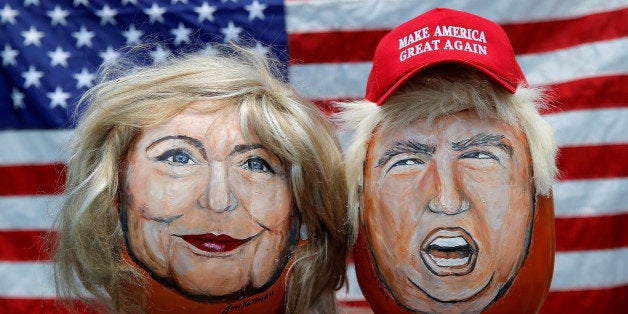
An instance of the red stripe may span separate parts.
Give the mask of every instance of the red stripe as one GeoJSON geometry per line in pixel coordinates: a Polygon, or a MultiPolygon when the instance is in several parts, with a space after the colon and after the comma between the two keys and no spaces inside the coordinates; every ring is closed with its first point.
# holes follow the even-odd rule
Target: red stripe
{"type": "MultiPolygon", "coordinates": [[[[72,311],[63,307],[57,299],[26,299],[0,298],[0,313],[35,313],[58,314],[63,314],[72,313],[72,311]]],[[[96,313],[95,311],[89,310],[81,303],[75,301],[77,313],[96,313]]]]}
{"type": "MultiPolygon", "coordinates": [[[[503,26],[509,36],[514,49],[517,54],[524,54],[544,52],[599,41],[623,37],[628,35],[628,8],[619,10],[593,14],[570,19],[513,24],[504,24],[503,26]]],[[[368,62],[372,60],[376,46],[380,40],[391,29],[374,30],[338,31],[310,33],[293,33],[288,35],[288,43],[290,59],[290,64],[333,63],[348,62],[368,62]]]]}
{"type": "Polygon", "coordinates": [[[331,99],[313,99],[312,101],[318,106],[321,111],[327,115],[329,115],[337,111],[337,109],[335,105],[336,102],[346,102],[356,100],[361,100],[359,99],[344,98],[340,99],[333,99],[329,98],[331,99]]]}
{"type": "Polygon", "coordinates": [[[628,35],[628,8],[614,11],[592,14],[570,19],[514,24],[502,25],[510,39],[516,54],[525,54],[545,52],[558,49],[562,49],[582,44],[619,38],[628,35]]]}
{"type": "Polygon", "coordinates": [[[556,228],[556,251],[576,251],[591,250],[608,249],[624,247],[628,247],[628,232],[625,231],[628,224],[628,213],[624,214],[594,217],[564,218],[556,218],[555,222],[556,228]]]}
{"type": "MultiPolygon", "coordinates": [[[[577,80],[551,85],[544,86],[550,99],[550,108],[543,111],[543,114],[547,114],[575,110],[587,110],[592,109],[628,107],[628,87],[628,75],[617,75],[615,76],[605,76],[585,78],[577,80]]],[[[330,113],[334,111],[333,104],[339,101],[346,101],[359,100],[359,98],[331,98],[327,99],[312,99],[325,113],[330,113]]]]}
{"type": "Polygon", "coordinates": [[[288,43],[290,60],[290,64],[331,63],[371,61],[373,57],[376,46],[380,40],[389,30],[373,30],[369,31],[341,31],[318,33],[297,33],[288,35],[288,43]]]}
{"type": "Polygon", "coordinates": [[[624,162],[628,159],[628,143],[621,145],[580,146],[576,147],[564,147],[560,148],[557,161],[558,167],[560,171],[560,180],[585,179],[603,178],[624,177],[628,177],[628,162],[624,162]]]}
{"type": "Polygon", "coordinates": [[[0,196],[5,195],[15,195],[62,194],[65,180],[65,174],[66,168],[65,164],[47,164],[43,165],[24,165],[0,166],[0,177],[5,182],[0,185],[0,196]]]}
{"type": "Polygon", "coordinates": [[[0,232],[0,243],[2,243],[2,250],[0,250],[0,260],[5,261],[38,261],[49,260],[50,256],[46,247],[46,239],[47,231],[39,230],[33,230],[29,231],[4,231],[0,232]]]}
{"type": "MultiPolygon", "coordinates": [[[[344,300],[338,300],[338,304],[340,305],[341,309],[340,313],[353,313],[353,310],[356,310],[356,308],[361,308],[369,311],[363,312],[366,313],[371,313],[370,310],[370,306],[366,300],[350,300],[352,301],[344,300]],[[343,311],[343,309],[347,309],[348,308],[352,309],[348,311],[343,311]]],[[[354,312],[357,313],[363,313],[361,312],[354,312]]]]}
{"type": "Polygon", "coordinates": [[[544,314],[564,313],[577,314],[604,313],[623,313],[628,307],[628,285],[607,289],[579,291],[550,292],[540,312],[544,314]]]}
{"type": "Polygon", "coordinates": [[[542,113],[552,113],[561,111],[605,108],[624,107],[628,106],[628,75],[619,75],[617,76],[609,76],[586,78],[553,85],[546,86],[548,94],[551,98],[551,107],[542,113]]]}

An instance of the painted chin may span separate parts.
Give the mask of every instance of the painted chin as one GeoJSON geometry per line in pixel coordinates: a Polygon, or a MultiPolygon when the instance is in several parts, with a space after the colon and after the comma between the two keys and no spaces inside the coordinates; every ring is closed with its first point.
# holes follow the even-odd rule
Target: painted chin
{"type": "Polygon", "coordinates": [[[478,245],[464,228],[455,227],[453,228],[439,228],[432,231],[425,239],[420,248],[420,256],[425,266],[433,273],[438,276],[462,276],[470,273],[474,270],[478,254],[478,245]]]}
{"type": "Polygon", "coordinates": [[[228,256],[230,255],[240,248],[250,243],[254,239],[258,237],[262,232],[247,238],[234,238],[225,234],[221,234],[217,235],[212,233],[183,235],[178,236],[196,250],[192,250],[200,253],[200,255],[213,256],[228,256]]]}

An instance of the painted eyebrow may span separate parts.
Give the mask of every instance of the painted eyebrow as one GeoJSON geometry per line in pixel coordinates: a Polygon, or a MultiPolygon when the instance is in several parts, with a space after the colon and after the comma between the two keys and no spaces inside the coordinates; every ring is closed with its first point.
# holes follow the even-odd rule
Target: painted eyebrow
{"type": "Polygon", "coordinates": [[[206,156],[204,146],[200,141],[194,138],[188,136],[182,135],[173,135],[169,136],[166,136],[158,139],[151,143],[146,149],[146,151],[150,150],[152,147],[164,141],[171,140],[181,140],[197,148],[204,158],[206,158],[206,156]]]}
{"type": "Polygon", "coordinates": [[[451,143],[451,146],[454,151],[462,151],[467,149],[471,147],[475,147],[492,146],[497,147],[503,150],[511,157],[513,153],[513,147],[504,141],[504,135],[498,134],[493,134],[481,133],[462,141],[451,143]]]}
{"type": "Polygon", "coordinates": [[[260,144],[256,143],[256,144],[237,144],[229,154],[229,156],[234,156],[232,155],[240,154],[253,150],[261,148],[264,149],[266,148],[260,144]]]}
{"type": "Polygon", "coordinates": [[[386,149],[378,161],[376,167],[382,166],[395,156],[404,153],[415,153],[429,155],[433,155],[436,150],[436,146],[411,140],[406,140],[395,143],[396,144],[386,149]]]}

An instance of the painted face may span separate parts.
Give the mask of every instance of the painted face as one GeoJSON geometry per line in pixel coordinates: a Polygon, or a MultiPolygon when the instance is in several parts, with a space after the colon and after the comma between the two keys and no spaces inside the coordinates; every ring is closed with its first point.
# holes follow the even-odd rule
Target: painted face
{"type": "Polygon", "coordinates": [[[186,295],[208,300],[238,297],[260,291],[273,283],[281,273],[297,240],[298,224],[292,204],[292,195],[285,167],[278,157],[263,147],[254,135],[246,142],[239,128],[238,114],[232,111],[202,112],[203,108],[213,106],[213,102],[204,101],[194,103],[181,113],[165,123],[144,129],[137,137],[127,155],[121,190],[120,204],[122,221],[131,256],[154,277],[186,295]]]}
{"type": "Polygon", "coordinates": [[[379,276],[398,303],[411,310],[430,312],[480,311],[492,302],[502,288],[506,287],[518,272],[527,252],[534,205],[529,152],[525,135],[494,119],[482,119],[473,111],[465,111],[439,118],[431,124],[420,118],[407,128],[390,130],[374,136],[368,149],[365,170],[363,200],[363,223],[379,276]]]}

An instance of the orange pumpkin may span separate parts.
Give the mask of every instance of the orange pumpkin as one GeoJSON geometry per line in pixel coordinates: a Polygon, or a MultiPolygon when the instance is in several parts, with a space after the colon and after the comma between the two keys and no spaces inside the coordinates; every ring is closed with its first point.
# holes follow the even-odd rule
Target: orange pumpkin
{"type": "MultiPolygon", "coordinates": [[[[518,274],[503,296],[494,301],[482,312],[491,314],[502,313],[534,313],[539,311],[549,290],[553,272],[555,245],[555,233],[554,220],[553,197],[547,197],[537,196],[531,240],[528,250],[528,254],[518,274]]],[[[360,224],[360,232],[353,252],[357,278],[361,289],[364,296],[375,313],[404,313],[408,311],[397,303],[393,298],[386,287],[380,280],[376,271],[366,239],[362,224],[360,224]]]]}
{"type": "Polygon", "coordinates": [[[281,275],[269,288],[262,292],[236,300],[230,301],[207,303],[209,302],[199,302],[184,296],[173,289],[167,287],[154,279],[141,267],[134,262],[128,255],[125,249],[125,259],[133,265],[143,274],[146,279],[147,284],[146,295],[146,307],[145,309],[147,313],[179,313],[192,314],[201,313],[205,314],[218,313],[225,314],[230,313],[234,314],[243,313],[284,313],[284,308],[286,275],[290,267],[292,259],[284,269],[281,275]]]}

